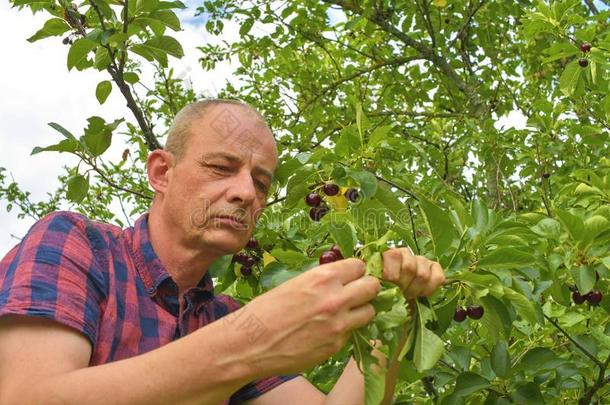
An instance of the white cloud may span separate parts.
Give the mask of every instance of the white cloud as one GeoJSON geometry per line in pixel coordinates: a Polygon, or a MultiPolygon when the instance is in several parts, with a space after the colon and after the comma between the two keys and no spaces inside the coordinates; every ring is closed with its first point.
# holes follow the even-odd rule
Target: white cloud
{"type": "MultiPolygon", "coordinates": [[[[109,121],[122,117],[133,122],[132,115],[119,91],[115,88],[104,105],[100,106],[94,96],[97,82],[110,79],[107,73],[93,70],[68,72],[66,65],[67,46],[63,45],[60,37],[53,37],[30,44],[25,40],[38,30],[49,16],[42,13],[32,14],[27,10],[11,9],[7,3],[1,3],[0,8],[0,36],[3,40],[4,61],[0,66],[0,129],[0,167],[5,167],[25,191],[31,191],[33,201],[45,199],[46,193],[54,191],[59,185],[56,179],[64,165],[75,165],[76,159],[68,155],[48,152],[30,156],[31,150],[36,146],[50,145],[62,139],[61,135],[48,126],[47,122],[57,122],[78,136],[86,125],[86,119],[95,114],[109,121]]],[[[175,69],[176,77],[189,78],[196,93],[215,95],[235,69],[235,63],[222,62],[214,72],[203,72],[198,62],[201,52],[195,48],[208,42],[217,43],[222,39],[209,36],[201,24],[203,17],[186,19],[181,32],[167,34],[175,36],[182,44],[186,55],[181,61],[170,58],[170,63],[175,69]]],[[[33,223],[32,219],[18,219],[16,211],[6,212],[6,202],[0,200],[0,258],[19,241],[10,235],[22,237],[33,223]]],[[[119,138],[115,138],[113,145],[104,157],[111,160],[117,160],[125,146],[119,138]]],[[[236,24],[226,24],[222,40],[235,41],[238,37],[236,24]]],[[[141,77],[150,87],[153,83],[150,69],[141,77]]],[[[194,13],[194,8],[180,12],[182,16],[194,13]]]]}

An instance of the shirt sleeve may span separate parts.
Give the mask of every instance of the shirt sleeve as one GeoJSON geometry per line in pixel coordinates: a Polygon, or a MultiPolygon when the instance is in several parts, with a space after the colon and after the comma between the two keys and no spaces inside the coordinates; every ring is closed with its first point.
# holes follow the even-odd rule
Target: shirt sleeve
{"type": "MultiPolygon", "coordinates": [[[[283,383],[301,375],[299,374],[288,374],[290,375],[275,376],[253,381],[247,384],[234,393],[229,400],[229,404],[239,404],[245,401],[253,399],[269,391],[283,383]]],[[[231,297],[221,294],[215,298],[224,305],[220,306],[227,311],[220,314],[217,318],[224,316],[231,312],[235,311],[241,307],[240,303],[231,297]]]]}
{"type": "Polygon", "coordinates": [[[67,212],[55,212],[46,216],[34,224],[22,241],[9,252],[0,262],[0,316],[9,314],[41,317],[50,319],[77,330],[85,335],[95,347],[97,327],[102,305],[107,293],[105,279],[96,258],[96,253],[87,235],[87,219],[79,214],[67,212]]]}

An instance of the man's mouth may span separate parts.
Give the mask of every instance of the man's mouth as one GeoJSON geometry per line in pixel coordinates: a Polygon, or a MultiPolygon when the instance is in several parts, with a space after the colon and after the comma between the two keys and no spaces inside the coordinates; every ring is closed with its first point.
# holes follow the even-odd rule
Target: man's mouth
{"type": "Polygon", "coordinates": [[[214,222],[220,224],[232,226],[238,228],[243,228],[246,226],[245,222],[241,217],[229,215],[218,215],[213,217],[214,222]]]}

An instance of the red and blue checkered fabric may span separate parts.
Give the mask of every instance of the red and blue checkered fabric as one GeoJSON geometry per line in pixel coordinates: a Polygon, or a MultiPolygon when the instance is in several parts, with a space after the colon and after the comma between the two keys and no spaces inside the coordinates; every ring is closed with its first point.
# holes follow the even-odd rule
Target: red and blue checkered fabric
{"type": "MultiPolygon", "coordinates": [[[[108,363],[142,354],[167,344],[238,309],[241,305],[230,297],[222,294],[214,295],[212,280],[208,272],[196,287],[187,290],[181,306],[177,293],[177,287],[155,253],[148,235],[147,214],[142,215],[133,226],[124,230],[115,226],[93,221],[79,214],[68,212],[55,212],[44,217],[33,226],[23,240],[8,253],[0,263],[0,316],[7,314],[27,315],[48,318],[80,331],[90,340],[92,347],[90,366],[108,363]]],[[[222,404],[237,403],[254,398],[297,375],[272,377],[252,382],[243,387],[222,404]]]]}

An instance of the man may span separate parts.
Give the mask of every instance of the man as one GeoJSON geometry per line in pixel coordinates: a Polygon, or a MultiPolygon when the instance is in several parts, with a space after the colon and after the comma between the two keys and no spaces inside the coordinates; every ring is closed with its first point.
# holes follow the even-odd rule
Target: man
{"type": "MultiPolygon", "coordinates": [[[[364,275],[364,263],[354,258],[316,267],[242,306],[226,296],[214,296],[208,266],[219,256],[239,251],[250,239],[255,222],[265,204],[278,158],[274,138],[261,116],[249,106],[234,101],[212,100],[193,104],[180,111],[170,132],[166,149],[151,152],[147,164],[148,177],[155,194],[149,213],[141,217],[133,228],[123,230],[71,213],[52,213],[34,225],[26,237],[0,262],[0,403],[189,403],[212,404],[238,402],[257,404],[355,404],[363,402],[363,378],[352,359],[329,396],[323,394],[297,373],[324,361],[346,344],[352,330],[367,324],[375,314],[370,302],[381,288],[378,279],[364,275]]],[[[445,280],[440,266],[405,249],[390,249],[384,253],[384,277],[400,286],[408,298],[430,295],[445,280]]]]}

